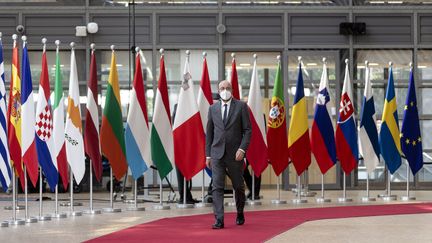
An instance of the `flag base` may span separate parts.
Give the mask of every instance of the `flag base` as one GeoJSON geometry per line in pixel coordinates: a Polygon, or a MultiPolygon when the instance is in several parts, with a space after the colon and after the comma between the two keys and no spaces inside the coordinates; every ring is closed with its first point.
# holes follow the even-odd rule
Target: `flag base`
{"type": "Polygon", "coordinates": [[[58,213],[53,215],[52,214],[52,218],[57,218],[58,219],[63,218],[67,218],[67,214],[65,213],[58,213]]]}
{"type": "MultiPolygon", "coordinates": [[[[70,207],[71,203],[70,205],[70,202],[63,202],[58,205],[62,206],[67,207],[65,206],[70,207]]],[[[73,204],[74,208],[76,206],[83,206],[83,203],[79,202],[74,202],[73,204]]]]}
{"type": "Polygon", "coordinates": [[[153,205],[153,210],[169,210],[170,208],[170,206],[168,205],[163,205],[159,204],[157,205],[153,205]]]}
{"type": "Polygon", "coordinates": [[[8,227],[9,225],[10,224],[6,221],[2,221],[4,222],[0,222],[0,227],[8,227]]]}
{"type": "Polygon", "coordinates": [[[176,207],[180,209],[183,209],[194,208],[194,204],[182,204],[178,203],[176,207]]]}
{"type": "Polygon", "coordinates": [[[338,202],[341,203],[353,202],[353,199],[352,198],[340,197],[342,198],[338,198],[338,202]]]}
{"type": "MultiPolygon", "coordinates": [[[[127,204],[134,204],[135,202],[135,200],[133,199],[130,199],[122,201],[127,204]]],[[[146,202],[142,199],[137,199],[137,203],[143,203],[146,202]]]]}
{"type": "Polygon", "coordinates": [[[101,210],[95,209],[91,210],[86,210],[82,212],[85,214],[94,215],[101,214],[101,210]]]}
{"type": "Polygon", "coordinates": [[[121,209],[119,208],[106,208],[102,209],[104,211],[102,212],[109,213],[117,213],[121,212],[121,209]]]}
{"type": "Polygon", "coordinates": [[[72,216],[82,216],[82,212],[78,211],[72,211],[74,212],[70,212],[69,215],[72,216]]]}
{"type": "Polygon", "coordinates": [[[401,196],[401,200],[404,201],[415,201],[416,199],[416,197],[410,196],[401,196]]]}
{"type": "Polygon", "coordinates": [[[25,225],[26,221],[25,223],[25,220],[21,219],[17,219],[15,220],[10,220],[8,221],[9,225],[25,225]]]}
{"type": "Polygon", "coordinates": [[[227,202],[223,205],[230,207],[235,207],[236,205],[235,201],[231,201],[233,202],[227,202]]]}
{"type": "Polygon", "coordinates": [[[285,200],[273,199],[275,200],[271,200],[271,203],[277,205],[283,204],[287,204],[287,201],[285,200]]]}
{"type": "Polygon", "coordinates": [[[361,201],[365,203],[370,202],[376,201],[376,198],[370,197],[363,197],[362,196],[361,201]]]}
{"type": "Polygon", "coordinates": [[[46,215],[44,216],[40,216],[37,218],[39,222],[40,221],[51,221],[51,215],[46,215]]]}
{"type": "Polygon", "coordinates": [[[28,223],[37,223],[38,221],[38,219],[34,217],[30,217],[26,219],[25,222],[28,223]]]}
{"type": "MultiPolygon", "coordinates": [[[[25,206],[23,205],[16,205],[16,208],[15,208],[17,211],[22,210],[26,209],[25,208],[25,206]]],[[[13,210],[13,206],[5,206],[4,209],[7,210],[13,210]]]]}
{"type": "Polygon", "coordinates": [[[198,203],[194,205],[196,206],[194,207],[201,208],[208,207],[212,207],[212,203],[198,203]]]}
{"type": "Polygon", "coordinates": [[[385,201],[393,201],[397,200],[397,196],[395,195],[386,195],[381,198],[385,201]]]}
{"type": "Polygon", "coordinates": [[[296,199],[292,199],[292,203],[295,204],[301,204],[309,202],[306,200],[308,199],[303,199],[297,198],[296,199]]]}
{"type": "Polygon", "coordinates": [[[327,198],[319,197],[317,198],[316,199],[316,203],[330,203],[331,201],[331,199],[327,198]]]}
{"type": "Polygon", "coordinates": [[[246,201],[245,204],[251,206],[259,206],[263,204],[261,203],[263,202],[254,200],[252,201],[251,199],[250,201],[246,201]]]}
{"type": "Polygon", "coordinates": [[[128,207],[130,208],[126,208],[126,211],[145,211],[145,207],[128,207]]]}

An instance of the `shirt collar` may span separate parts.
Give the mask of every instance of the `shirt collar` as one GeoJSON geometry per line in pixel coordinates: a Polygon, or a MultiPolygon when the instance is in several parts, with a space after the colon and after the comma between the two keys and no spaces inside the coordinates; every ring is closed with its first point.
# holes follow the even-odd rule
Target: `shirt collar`
{"type": "Polygon", "coordinates": [[[230,105],[232,101],[232,97],[228,102],[224,102],[221,98],[221,104],[223,108],[224,104],[227,104],[227,106],[231,106],[230,105]]]}

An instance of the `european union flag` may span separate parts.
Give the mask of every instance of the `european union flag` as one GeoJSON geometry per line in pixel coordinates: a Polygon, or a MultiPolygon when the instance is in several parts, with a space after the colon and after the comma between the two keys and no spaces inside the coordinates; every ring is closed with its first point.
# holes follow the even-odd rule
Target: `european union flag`
{"type": "Polygon", "coordinates": [[[404,114],[401,133],[401,140],[402,150],[408,162],[414,176],[423,166],[422,145],[418,111],[416,96],[414,78],[413,69],[411,69],[409,83],[408,92],[404,109],[404,114]]]}

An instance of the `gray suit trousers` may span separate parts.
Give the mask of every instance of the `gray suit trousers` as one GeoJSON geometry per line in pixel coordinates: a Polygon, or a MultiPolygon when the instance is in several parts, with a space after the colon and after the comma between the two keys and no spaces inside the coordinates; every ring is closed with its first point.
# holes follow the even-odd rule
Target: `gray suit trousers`
{"type": "Polygon", "coordinates": [[[228,160],[225,155],[219,160],[212,158],[211,164],[212,170],[213,188],[212,192],[213,202],[213,207],[215,218],[223,221],[224,217],[224,199],[225,177],[227,173],[230,178],[232,182],[235,193],[235,199],[237,211],[239,213],[243,213],[245,202],[245,189],[243,175],[243,161],[237,161],[233,158],[228,160]]]}

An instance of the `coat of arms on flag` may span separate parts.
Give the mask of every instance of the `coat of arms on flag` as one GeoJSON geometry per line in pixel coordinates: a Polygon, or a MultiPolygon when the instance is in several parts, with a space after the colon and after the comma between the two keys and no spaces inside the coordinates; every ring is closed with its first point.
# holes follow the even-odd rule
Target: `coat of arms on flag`
{"type": "Polygon", "coordinates": [[[47,140],[51,137],[53,125],[52,118],[52,114],[50,109],[47,104],[42,112],[36,116],[36,125],[35,127],[37,136],[43,141],[47,140]]]}

